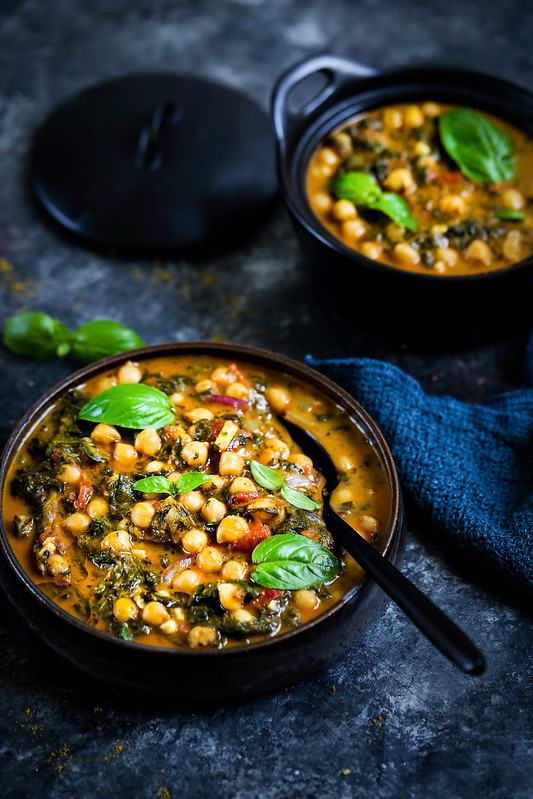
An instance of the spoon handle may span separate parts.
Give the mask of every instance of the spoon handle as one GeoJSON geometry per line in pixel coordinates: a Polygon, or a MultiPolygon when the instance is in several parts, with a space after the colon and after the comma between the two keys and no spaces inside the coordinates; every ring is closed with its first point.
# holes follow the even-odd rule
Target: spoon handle
{"type": "Polygon", "coordinates": [[[485,668],[485,659],[481,652],[464,632],[452,621],[423,593],[364,539],[358,534],[326,504],[325,508],[328,526],[336,539],[368,573],[374,580],[396,603],[419,629],[446,657],[465,672],[475,675],[483,672],[485,668]]]}

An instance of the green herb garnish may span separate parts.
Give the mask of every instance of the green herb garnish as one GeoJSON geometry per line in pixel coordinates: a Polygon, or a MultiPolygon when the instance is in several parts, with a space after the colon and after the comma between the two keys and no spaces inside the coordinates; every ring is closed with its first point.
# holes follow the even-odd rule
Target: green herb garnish
{"type": "Polygon", "coordinates": [[[350,200],[354,205],[380,211],[388,216],[397,224],[414,232],[419,228],[405,199],[399,195],[389,192],[383,192],[373,175],[362,172],[349,171],[344,173],[335,175],[329,187],[336,198],[350,200]]]}
{"type": "Polygon", "coordinates": [[[102,320],[90,322],[71,332],[64,324],[48,315],[40,312],[28,312],[14,315],[5,321],[3,333],[3,340],[6,347],[18,355],[40,359],[63,357],[71,350],[80,361],[87,363],[144,345],[144,341],[132,330],[117,322],[102,320]]]}
{"type": "Polygon", "coordinates": [[[316,542],[301,535],[290,533],[275,535],[261,542],[252,552],[252,563],[258,564],[252,573],[253,581],[265,587],[292,590],[307,588],[330,580],[343,571],[344,567],[341,561],[327,549],[316,542]]]}
{"type": "Polygon", "coordinates": [[[78,418],[97,423],[105,423],[133,429],[153,428],[157,429],[174,422],[175,418],[172,400],[160,390],[142,383],[127,383],[110,387],[95,396],[79,411],[78,418]]]}
{"type": "Polygon", "coordinates": [[[496,209],[494,212],[494,216],[501,219],[514,221],[518,221],[522,220],[526,218],[526,214],[522,211],[511,209],[496,209]]]}
{"type": "Polygon", "coordinates": [[[313,510],[318,509],[320,505],[301,492],[290,488],[286,486],[285,479],[281,473],[254,460],[250,462],[252,474],[257,483],[268,490],[276,490],[280,489],[281,496],[288,502],[296,507],[306,510],[313,510]]]}
{"type": "Polygon", "coordinates": [[[512,162],[514,147],[510,137],[498,126],[479,113],[471,109],[459,108],[443,114],[439,119],[439,130],[442,143],[447,153],[457,164],[466,177],[476,183],[493,183],[510,180],[515,175],[515,168],[512,162]]]}
{"type": "Polygon", "coordinates": [[[182,474],[175,483],[162,476],[156,476],[140,479],[133,486],[134,489],[146,493],[165,493],[175,497],[193,490],[197,488],[204,483],[212,481],[212,477],[198,472],[193,471],[182,474]]]}

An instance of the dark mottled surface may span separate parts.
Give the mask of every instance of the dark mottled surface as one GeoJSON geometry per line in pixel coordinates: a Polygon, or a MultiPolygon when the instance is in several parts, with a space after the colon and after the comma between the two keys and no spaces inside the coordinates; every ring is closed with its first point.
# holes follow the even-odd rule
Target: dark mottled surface
{"type": "MultiPolygon", "coordinates": [[[[240,247],[195,261],[184,258],[159,261],[120,259],[80,249],[44,222],[29,200],[25,180],[29,142],[46,112],[69,95],[101,79],[146,70],[176,70],[213,77],[245,92],[266,109],[272,84],[281,70],[309,53],[327,49],[376,66],[430,62],[453,64],[494,72],[527,86],[533,83],[530,37],[533,7],[518,0],[503,4],[377,0],[179,0],[104,1],[4,0],[0,4],[0,164],[0,305],[2,318],[24,308],[56,314],[71,327],[101,316],[132,324],[148,342],[218,338],[261,345],[301,358],[308,350],[319,356],[365,355],[390,359],[418,378],[427,390],[474,401],[520,385],[523,341],[512,337],[470,350],[433,356],[402,349],[401,342],[386,344],[353,329],[348,318],[324,316],[309,284],[285,210],[278,205],[240,247]]],[[[85,680],[33,638],[5,598],[0,599],[0,766],[3,798],[131,796],[155,799],[210,796],[255,799],[347,799],[351,797],[508,797],[523,799],[531,795],[533,750],[530,715],[530,625],[526,609],[496,585],[471,583],[453,556],[444,552],[428,530],[410,533],[404,570],[467,630],[486,653],[489,669],[477,680],[459,674],[433,649],[392,605],[348,655],[306,683],[270,696],[200,712],[138,697],[126,697],[85,680]]],[[[71,363],[32,363],[2,351],[1,441],[31,402],[75,366],[71,363]]]]}

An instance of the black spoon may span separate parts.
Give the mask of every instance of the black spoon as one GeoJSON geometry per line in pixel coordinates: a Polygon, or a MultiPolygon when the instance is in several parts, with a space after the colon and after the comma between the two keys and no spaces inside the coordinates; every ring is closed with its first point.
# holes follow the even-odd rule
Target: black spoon
{"type": "Polygon", "coordinates": [[[334,537],[396,603],[419,629],[444,655],[465,672],[475,675],[481,674],[485,668],[485,660],[483,654],[459,627],[453,622],[424,594],[339,516],[332,509],[329,500],[332,491],[338,484],[337,470],[330,456],[312,434],[283,417],[283,423],[293,439],[312,460],[315,467],[327,481],[323,490],[323,514],[324,520],[334,537]]]}

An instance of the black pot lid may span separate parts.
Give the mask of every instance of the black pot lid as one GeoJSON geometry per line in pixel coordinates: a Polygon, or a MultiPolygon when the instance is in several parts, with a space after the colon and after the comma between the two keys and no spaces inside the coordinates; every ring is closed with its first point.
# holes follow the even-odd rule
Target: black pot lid
{"type": "Polygon", "coordinates": [[[39,201],[58,223],[94,244],[124,249],[151,250],[189,247],[247,233],[277,192],[274,147],[268,117],[248,98],[234,90],[206,80],[179,74],[149,74],[114,79],[79,93],[52,112],[38,132],[34,144],[31,171],[32,187],[39,201]]]}

